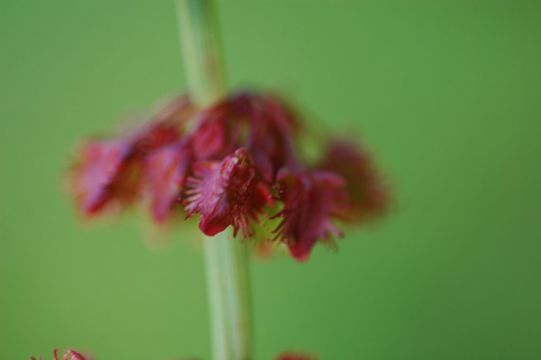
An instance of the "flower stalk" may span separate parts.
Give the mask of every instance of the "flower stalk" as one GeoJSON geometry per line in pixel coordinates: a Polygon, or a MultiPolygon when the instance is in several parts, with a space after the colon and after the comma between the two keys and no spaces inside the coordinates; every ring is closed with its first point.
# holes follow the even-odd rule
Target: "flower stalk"
{"type": "MultiPolygon", "coordinates": [[[[252,338],[251,333],[250,304],[247,246],[240,241],[232,241],[230,232],[225,231],[213,237],[205,237],[204,242],[211,324],[213,360],[247,360],[252,358],[251,351],[252,338]]],[[[226,84],[221,53],[217,8],[214,0],[178,0],[178,7],[184,64],[191,99],[199,107],[207,107],[226,95],[226,84]]]]}

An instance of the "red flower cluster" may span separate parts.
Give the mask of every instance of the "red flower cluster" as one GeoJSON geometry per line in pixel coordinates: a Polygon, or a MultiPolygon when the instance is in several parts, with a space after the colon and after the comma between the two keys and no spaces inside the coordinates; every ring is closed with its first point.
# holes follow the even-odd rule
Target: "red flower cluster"
{"type": "MultiPolygon", "coordinates": [[[[62,357],[62,360],[91,360],[80,353],[74,350],[70,349],[66,351],[62,357]]],[[[59,355],[59,351],[60,350],[56,349],[53,352],[53,360],[60,360],[59,355]]],[[[41,356],[37,358],[33,356],[29,359],[32,360],[42,360],[41,356]]]]}
{"type": "Polygon", "coordinates": [[[294,141],[302,125],[299,116],[281,100],[270,95],[253,93],[239,93],[228,97],[207,109],[199,111],[185,98],[180,98],[141,128],[116,138],[94,139],[86,143],[72,172],[72,188],[79,207],[85,215],[94,215],[109,207],[123,207],[143,196],[149,198],[152,216],[156,222],[161,223],[172,217],[180,209],[184,209],[189,217],[195,214],[200,215],[199,227],[204,234],[212,236],[231,226],[235,235],[240,232],[245,238],[253,235],[252,225],[259,222],[262,217],[281,219],[273,237],[288,245],[292,256],[299,260],[307,259],[315,243],[321,240],[328,241],[342,233],[332,224],[336,219],[347,220],[363,219],[382,212],[386,204],[385,191],[368,155],[354,145],[339,141],[332,142],[322,161],[314,166],[307,166],[301,163],[295,150],[294,141]]]}

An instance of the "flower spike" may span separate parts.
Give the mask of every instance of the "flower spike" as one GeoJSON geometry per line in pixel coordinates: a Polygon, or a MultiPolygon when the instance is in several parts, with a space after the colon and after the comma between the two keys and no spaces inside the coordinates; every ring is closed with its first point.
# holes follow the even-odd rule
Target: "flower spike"
{"type": "MultiPolygon", "coordinates": [[[[62,356],[62,360],[91,360],[91,359],[76,351],[72,349],[68,349],[62,356]]],[[[59,356],[59,349],[54,349],[53,352],[53,360],[61,360],[59,356]]],[[[32,360],[42,360],[41,356],[37,358],[33,356],[29,359],[32,360]]]]}
{"type": "Polygon", "coordinates": [[[314,245],[319,242],[330,243],[343,233],[335,226],[336,220],[361,221],[383,213],[387,206],[387,192],[368,154],[349,142],[333,141],[321,160],[314,167],[303,164],[295,146],[296,138],[302,128],[301,119],[283,100],[271,95],[252,92],[241,92],[227,97],[205,109],[196,111],[186,97],[179,98],[156,116],[148,124],[125,135],[106,139],[89,141],[82,149],[79,162],[72,169],[72,189],[80,209],[87,215],[97,214],[108,207],[126,207],[143,196],[149,197],[152,217],[159,224],[171,219],[176,209],[185,208],[188,217],[200,214],[199,229],[208,236],[213,236],[231,226],[235,237],[240,232],[244,238],[254,236],[253,225],[273,212],[281,221],[274,231],[275,238],[287,245],[292,256],[299,261],[307,260],[314,245]],[[276,213],[275,203],[282,208],[276,213]]]}

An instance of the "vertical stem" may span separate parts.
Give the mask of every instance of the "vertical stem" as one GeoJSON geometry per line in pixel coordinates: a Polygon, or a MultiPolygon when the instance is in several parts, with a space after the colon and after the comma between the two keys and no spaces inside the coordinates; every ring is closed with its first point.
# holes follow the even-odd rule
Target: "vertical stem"
{"type": "Polygon", "coordinates": [[[219,35],[218,15],[216,5],[213,0],[178,0],[178,5],[180,24],[180,31],[185,69],[191,97],[199,106],[207,106],[225,95],[226,91],[225,73],[223,69],[223,62],[221,56],[221,45],[219,35]]]}
{"type": "MultiPolygon", "coordinates": [[[[251,333],[249,279],[246,247],[239,241],[230,238],[227,230],[214,237],[205,237],[204,241],[212,335],[213,360],[251,360],[251,333]]],[[[226,94],[226,85],[221,52],[216,4],[211,0],[178,0],[178,6],[184,63],[191,97],[194,102],[202,107],[208,106],[226,94]]]]}
{"type": "Polygon", "coordinates": [[[213,343],[213,359],[218,360],[247,360],[252,359],[251,352],[251,331],[248,275],[246,246],[239,241],[234,241],[225,231],[212,238],[207,236],[204,240],[205,244],[209,298],[210,301],[213,343]]]}

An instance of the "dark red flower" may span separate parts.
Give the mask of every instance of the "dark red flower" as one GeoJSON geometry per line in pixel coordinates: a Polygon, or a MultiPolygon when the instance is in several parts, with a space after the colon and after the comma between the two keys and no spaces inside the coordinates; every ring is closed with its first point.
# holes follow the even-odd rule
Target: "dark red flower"
{"type": "MultiPolygon", "coordinates": [[[[68,350],[63,356],[63,360],[86,360],[87,358],[82,354],[74,350],[68,350]]],[[[55,360],[57,360],[56,357],[57,354],[55,352],[55,360]]]]}
{"type": "Polygon", "coordinates": [[[295,154],[293,143],[293,137],[298,124],[298,119],[285,105],[276,99],[269,96],[265,97],[261,96],[253,99],[248,114],[252,122],[247,141],[247,146],[254,160],[256,166],[266,181],[273,182],[277,173],[281,168],[294,168],[298,167],[297,158],[295,154]]]}
{"type": "Polygon", "coordinates": [[[334,226],[332,221],[337,218],[343,218],[349,209],[344,179],[329,171],[309,170],[298,173],[290,173],[284,172],[278,175],[278,199],[283,202],[283,210],[274,216],[283,218],[276,230],[278,237],[287,244],[292,256],[301,261],[307,260],[313,247],[318,240],[329,241],[334,236],[340,236],[341,232],[334,226]]]}
{"type": "Polygon", "coordinates": [[[368,153],[352,142],[335,140],[329,145],[326,153],[319,166],[320,168],[334,172],[343,177],[346,181],[346,187],[349,199],[352,206],[352,215],[355,220],[364,220],[382,214],[387,210],[389,199],[387,188],[376,168],[371,157],[368,153]]]}
{"type": "Polygon", "coordinates": [[[149,155],[147,160],[146,167],[148,182],[148,189],[151,199],[151,212],[155,221],[161,223],[166,220],[175,204],[180,204],[181,197],[189,174],[192,158],[192,152],[189,144],[185,141],[180,141],[157,150],[149,155]]]}
{"type": "Polygon", "coordinates": [[[198,227],[207,235],[212,236],[224,230],[227,226],[232,225],[234,230],[234,237],[240,229],[245,238],[251,235],[249,221],[258,221],[258,215],[271,198],[270,193],[266,185],[259,180],[255,169],[251,163],[247,153],[244,149],[239,149],[232,155],[225,157],[221,162],[215,161],[201,161],[194,164],[194,176],[188,179],[187,203],[186,208],[190,216],[196,212],[202,216],[198,227]]]}
{"type": "Polygon", "coordinates": [[[121,140],[106,140],[104,141],[91,141],[84,145],[80,161],[73,167],[72,187],[77,201],[83,213],[87,215],[93,215],[100,211],[106,204],[114,201],[122,205],[130,204],[137,196],[139,192],[141,170],[139,162],[134,158],[132,148],[129,143],[121,140]]]}
{"type": "Polygon", "coordinates": [[[80,209],[86,215],[93,215],[98,213],[107,205],[115,204],[121,206],[129,205],[140,195],[141,191],[145,159],[150,152],[172,143],[177,140],[180,134],[182,122],[187,113],[190,106],[185,98],[179,98],[144,126],[121,137],[106,139],[91,139],[83,145],[78,159],[72,168],[70,176],[72,191],[80,209]]]}
{"type": "Polygon", "coordinates": [[[310,355],[303,354],[299,353],[290,352],[286,352],[281,354],[274,359],[277,360],[316,360],[316,358],[310,355]]]}
{"type": "Polygon", "coordinates": [[[255,166],[267,182],[271,182],[280,168],[295,162],[292,140],[292,136],[297,125],[297,120],[294,114],[290,111],[278,100],[271,97],[253,93],[241,93],[226,98],[220,102],[201,113],[194,131],[191,135],[191,141],[196,158],[202,160],[219,160],[240,147],[245,147],[250,154],[255,166]]]}
{"type": "Polygon", "coordinates": [[[222,103],[201,113],[199,117],[194,131],[190,136],[190,138],[195,157],[199,160],[220,160],[231,153],[240,146],[240,142],[238,138],[238,132],[242,124],[237,122],[230,111],[229,103],[222,103]]]}
{"type": "MultiPolygon", "coordinates": [[[[62,355],[62,360],[91,360],[82,354],[74,350],[70,349],[69,349],[62,355]]],[[[59,355],[59,351],[58,349],[54,349],[53,354],[53,360],[60,360],[59,355]]],[[[31,359],[29,360],[42,360],[41,356],[37,358],[33,356],[29,358],[31,359]]]]}

